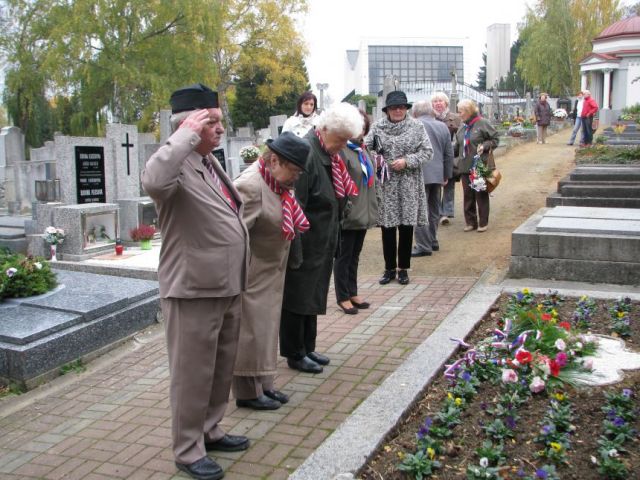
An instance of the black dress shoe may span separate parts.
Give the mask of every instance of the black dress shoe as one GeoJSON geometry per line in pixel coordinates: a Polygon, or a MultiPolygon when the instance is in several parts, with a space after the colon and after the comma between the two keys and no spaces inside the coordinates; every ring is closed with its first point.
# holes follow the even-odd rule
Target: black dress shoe
{"type": "Polygon", "coordinates": [[[249,439],[244,436],[239,436],[226,434],[218,440],[207,442],[205,439],[205,449],[208,451],[212,450],[230,452],[240,451],[248,449],[250,444],[249,439]]]}
{"type": "Polygon", "coordinates": [[[322,372],[323,370],[322,366],[318,364],[306,356],[300,359],[287,358],[287,363],[290,369],[298,370],[303,372],[317,374],[322,372]]]}
{"type": "Polygon", "coordinates": [[[411,253],[411,257],[418,257],[431,256],[433,252],[429,251],[421,251],[419,252],[413,252],[411,253]]]}
{"type": "Polygon", "coordinates": [[[396,270],[385,270],[382,277],[379,280],[379,284],[384,285],[389,283],[394,279],[396,278],[396,270]]]}
{"type": "Polygon", "coordinates": [[[273,399],[265,395],[262,395],[254,399],[236,399],[236,406],[241,407],[248,408],[256,410],[275,410],[281,408],[281,402],[273,399]]]}
{"type": "Polygon", "coordinates": [[[402,285],[407,285],[409,282],[409,277],[407,271],[408,270],[401,269],[398,273],[398,282],[402,285]]]}
{"type": "Polygon", "coordinates": [[[346,307],[339,302],[337,304],[342,310],[345,314],[354,315],[358,313],[358,309],[355,306],[351,307],[346,307]]]}
{"type": "Polygon", "coordinates": [[[316,352],[311,352],[307,354],[308,359],[309,358],[316,363],[320,365],[327,365],[330,363],[330,359],[327,356],[320,354],[316,352]]]}
{"type": "Polygon", "coordinates": [[[371,304],[369,302],[365,302],[359,303],[352,300],[351,299],[351,303],[358,309],[366,309],[370,308],[371,304]]]}
{"type": "Polygon", "coordinates": [[[285,393],[275,390],[266,390],[262,393],[268,397],[273,400],[277,401],[282,404],[285,404],[289,402],[289,397],[285,393]]]}
{"type": "Polygon", "coordinates": [[[176,462],[176,467],[189,475],[193,478],[199,480],[218,480],[224,477],[224,471],[216,462],[208,457],[206,456],[191,464],[183,464],[176,462]]]}
{"type": "Polygon", "coordinates": [[[436,246],[432,246],[432,251],[439,251],[440,249],[439,250],[439,245],[434,245],[436,246]]]}

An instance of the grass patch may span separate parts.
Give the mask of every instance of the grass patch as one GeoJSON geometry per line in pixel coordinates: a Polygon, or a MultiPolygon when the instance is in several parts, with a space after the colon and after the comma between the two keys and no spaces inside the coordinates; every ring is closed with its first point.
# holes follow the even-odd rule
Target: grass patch
{"type": "Polygon", "coordinates": [[[86,371],[86,367],[83,363],[81,359],[78,359],[74,361],[64,365],[60,369],[60,374],[63,375],[70,373],[74,373],[78,374],[86,371]]]}
{"type": "Polygon", "coordinates": [[[10,383],[9,385],[0,385],[0,399],[5,398],[10,396],[19,395],[25,392],[24,388],[18,384],[14,383],[10,383]]]}

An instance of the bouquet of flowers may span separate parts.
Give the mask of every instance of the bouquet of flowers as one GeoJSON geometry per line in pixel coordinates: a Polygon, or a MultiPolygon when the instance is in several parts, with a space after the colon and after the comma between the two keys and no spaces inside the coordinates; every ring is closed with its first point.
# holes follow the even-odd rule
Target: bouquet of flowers
{"type": "Polygon", "coordinates": [[[250,163],[254,161],[258,158],[260,154],[260,150],[255,146],[247,146],[240,149],[239,154],[245,163],[250,163]]]}
{"type": "Polygon", "coordinates": [[[474,155],[474,163],[469,175],[470,183],[471,188],[478,192],[487,191],[487,183],[486,178],[492,174],[486,167],[480,156],[481,155],[474,155]]]}
{"type": "Polygon", "coordinates": [[[558,119],[564,119],[567,117],[567,113],[565,109],[561,108],[559,108],[553,111],[553,116],[558,119]]]}
{"type": "Polygon", "coordinates": [[[50,226],[45,229],[45,233],[44,238],[47,243],[51,245],[55,245],[62,244],[64,241],[65,235],[64,230],[51,226],[50,226]]]}
{"type": "Polygon", "coordinates": [[[141,225],[137,227],[130,230],[130,236],[133,241],[139,241],[152,240],[156,232],[156,228],[152,225],[141,224],[141,225]]]}

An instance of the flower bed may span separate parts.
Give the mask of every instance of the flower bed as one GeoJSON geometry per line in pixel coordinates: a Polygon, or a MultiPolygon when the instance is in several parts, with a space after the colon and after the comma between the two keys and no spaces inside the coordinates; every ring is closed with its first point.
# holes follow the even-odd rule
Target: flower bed
{"type": "Polygon", "coordinates": [[[381,479],[433,478],[444,479],[576,479],[633,478],[633,473],[640,472],[638,402],[640,371],[627,372],[622,383],[601,387],[571,386],[576,374],[584,374],[593,348],[581,332],[589,332],[623,337],[631,350],[640,342],[640,328],[631,320],[640,309],[636,302],[593,301],[585,297],[578,299],[563,299],[556,294],[535,297],[525,290],[513,296],[503,295],[467,341],[466,347],[458,357],[454,358],[442,377],[435,380],[406,418],[388,437],[358,477],[366,480],[381,479]]]}
{"type": "Polygon", "coordinates": [[[583,164],[617,164],[636,165],[640,164],[640,147],[634,146],[629,147],[625,146],[616,146],[597,145],[580,149],[576,151],[576,162],[578,165],[583,164]]]}

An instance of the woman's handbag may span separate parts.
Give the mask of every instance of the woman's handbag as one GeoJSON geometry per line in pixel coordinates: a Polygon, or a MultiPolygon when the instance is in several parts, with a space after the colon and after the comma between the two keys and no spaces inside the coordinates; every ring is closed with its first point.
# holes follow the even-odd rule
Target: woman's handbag
{"type": "Polygon", "coordinates": [[[486,177],[487,192],[490,193],[495,190],[498,186],[502,178],[501,172],[496,168],[495,164],[495,160],[493,154],[493,149],[489,149],[486,160],[486,164],[489,168],[493,168],[490,176],[486,177]]]}
{"type": "Polygon", "coordinates": [[[502,178],[502,175],[500,171],[496,168],[491,172],[491,176],[486,178],[486,180],[487,192],[490,193],[494,191],[498,186],[499,185],[502,178]]]}
{"type": "Polygon", "coordinates": [[[461,157],[454,157],[453,161],[452,176],[453,177],[457,177],[461,175],[460,166],[461,157]]]}

